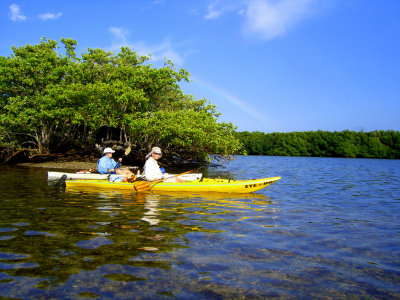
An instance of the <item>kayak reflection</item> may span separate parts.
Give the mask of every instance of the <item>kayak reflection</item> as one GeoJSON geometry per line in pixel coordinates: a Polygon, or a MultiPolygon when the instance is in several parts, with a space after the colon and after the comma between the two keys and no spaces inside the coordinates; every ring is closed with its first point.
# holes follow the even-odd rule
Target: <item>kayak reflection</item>
{"type": "Polygon", "coordinates": [[[151,225],[157,225],[161,221],[157,218],[158,212],[159,214],[157,207],[158,207],[161,196],[156,194],[148,194],[150,195],[145,195],[145,200],[144,209],[146,210],[141,220],[148,222],[151,225]]]}
{"type": "MultiPolygon", "coordinates": [[[[176,212],[181,209],[188,210],[192,209],[197,214],[212,214],[216,215],[221,214],[228,214],[237,209],[243,209],[243,212],[252,212],[268,210],[268,205],[272,203],[272,199],[262,194],[253,193],[247,194],[220,193],[216,192],[204,193],[178,192],[173,193],[169,192],[158,192],[136,193],[125,190],[100,190],[93,192],[94,188],[84,188],[80,187],[76,189],[70,187],[67,192],[74,193],[81,193],[94,194],[98,197],[106,201],[97,207],[98,209],[113,216],[127,212],[121,211],[122,207],[130,207],[136,211],[141,211],[141,216],[140,220],[144,221],[153,226],[159,225],[163,221],[167,223],[172,219],[168,212],[176,212]],[[217,209],[220,213],[214,213],[217,209]],[[208,210],[213,212],[207,212],[208,210]]],[[[246,218],[250,216],[242,216],[239,218],[246,218]]]]}

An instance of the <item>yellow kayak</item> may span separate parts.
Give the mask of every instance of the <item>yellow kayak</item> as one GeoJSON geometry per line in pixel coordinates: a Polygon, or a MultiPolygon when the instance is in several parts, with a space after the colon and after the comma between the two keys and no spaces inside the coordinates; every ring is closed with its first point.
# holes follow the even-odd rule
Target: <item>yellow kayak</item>
{"type": "MultiPolygon", "coordinates": [[[[163,182],[157,182],[151,185],[147,190],[150,191],[179,192],[214,192],[237,193],[249,193],[257,191],[264,188],[273,183],[281,179],[281,177],[272,177],[267,178],[248,180],[215,179],[204,178],[199,180],[175,183],[163,182]]],[[[102,188],[118,190],[130,190],[135,191],[134,187],[135,183],[125,182],[110,182],[107,180],[65,180],[66,187],[85,187],[102,188]]]]}

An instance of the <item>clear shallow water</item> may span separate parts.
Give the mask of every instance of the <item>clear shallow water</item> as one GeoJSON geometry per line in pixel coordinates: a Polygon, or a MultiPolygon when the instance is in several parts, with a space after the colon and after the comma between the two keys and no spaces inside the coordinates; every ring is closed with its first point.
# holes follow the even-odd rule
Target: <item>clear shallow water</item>
{"type": "Polygon", "coordinates": [[[64,190],[47,183],[46,170],[3,167],[0,179],[0,297],[37,298],[110,298],[120,299],[145,298],[168,299],[172,297],[190,299],[253,298],[400,298],[400,160],[386,160],[277,157],[239,157],[225,168],[204,170],[211,177],[233,178],[240,179],[282,176],[281,180],[257,193],[244,195],[216,194],[138,194],[114,191],[76,190],[64,190]]]}

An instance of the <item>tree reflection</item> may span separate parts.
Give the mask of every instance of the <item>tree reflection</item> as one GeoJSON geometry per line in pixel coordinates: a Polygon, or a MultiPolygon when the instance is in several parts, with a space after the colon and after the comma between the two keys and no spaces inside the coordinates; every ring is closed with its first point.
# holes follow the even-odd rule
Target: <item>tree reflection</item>
{"type": "MultiPolygon", "coordinates": [[[[51,199],[45,198],[27,203],[22,199],[17,199],[12,203],[19,212],[3,217],[1,224],[18,224],[13,226],[15,230],[6,233],[11,238],[0,242],[0,252],[19,255],[2,264],[0,256],[0,270],[12,277],[27,276],[38,278],[37,288],[46,289],[59,285],[67,281],[71,275],[86,271],[92,271],[106,265],[122,265],[143,268],[154,268],[169,270],[176,261],[170,260],[134,259],[149,253],[171,253],[180,249],[190,247],[190,240],[186,237],[189,232],[198,231],[211,234],[222,232],[220,229],[208,228],[206,224],[216,222],[221,215],[229,214],[235,206],[254,211],[254,203],[258,202],[256,206],[268,204],[270,200],[262,195],[199,194],[181,193],[172,195],[159,193],[135,193],[116,191],[96,191],[78,189],[56,195],[51,199]],[[193,223],[193,214],[204,218],[202,224],[193,223]]],[[[137,275],[140,280],[147,280],[145,276],[137,275]]]]}

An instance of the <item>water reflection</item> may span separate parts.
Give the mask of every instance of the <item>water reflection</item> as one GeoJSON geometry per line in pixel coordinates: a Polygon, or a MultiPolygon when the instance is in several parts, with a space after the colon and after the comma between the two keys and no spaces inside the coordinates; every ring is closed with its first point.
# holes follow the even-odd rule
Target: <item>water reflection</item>
{"type": "MultiPolygon", "coordinates": [[[[134,208],[143,207],[143,215],[141,220],[148,222],[151,225],[158,225],[161,221],[158,217],[160,213],[159,210],[160,202],[173,203],[174,210],[184,208],[185,210],[194,209],[194,207],[200,207],[195,213],[206,215],[216,215],[224,213],[231,213],[230,208],[241,209],[252,211],[265,211],[267,205],[272,203],[270,198],[262,194],[253,193],[249,194],[215,193],[201,193],[179,192],[170,193],[168,192],[157,192],[137,193],[124,190],[118,191],[107,190],[95,191],[91,188],[81,188],[77,189],[73,188],[68,188],[67,192],[80,195],[83,193],[101,198],[107,200],[96,208],[112,215],[118,214],[117,210],[128,207],[136,206],[134,208]],[[111,203],[118,200],[118,203],[111,203]]],[[[271,210],[276,212],[276,206],[271,210]]],[[[248,216],[242,216],[243,220],[248,216]]]]}
{"type": "Polygon", "coordinates": [[[144,298],[218,298],[327,298],[363,298],[398,299],[400,294],[399,245],[395,237],[399,230],[399,183],[400,161],[357,160],[253,157],[247,157],[233,162],[221,175],[237,174],[238,179],[261,177],[271,173],[281,175],[285,179],[258,194],[244,194],[146,193],[140,194],[107,190],[63,190],[47,184],[45,172],[11,169],[0,172],[0,298],[108,298],[121,299],[144,298]]]}
{"type": "Polygon", "coordinates": [[[191,248],[191,243],[187,236],[194,232],[212,234],[225,232],[213,224],[224,220],[239,221],[252,217],[252,213],[264,211],[271,201],[263,195],[254,194],[248,195],[237,195],[213,193],[205,195],[186,193],[171,194],[149,193],[131,193],[124,191],[97,191],[80,189],[64,191],[54,190],[50,186],[49,194],[44,201],[31,202],[28,206],[23,199],[13,199],[13,205],[15,209],[21,208],[16,216],[11,216],[2,222],[0,228],[0,242],[7,242],[0,245],[4,252],[0,252],[0,280],[8,284],[8,295],[18,295],[17,287],[11,283],[30,276],[32,280],[25,280],[26,290],[39,292],[44,290],[55,289],[59,286],[69,285],[69,281],[84,280],[86,272],[94,272],[114,282],[136,282],[150,280],[152,275],[146,268],[156,268],[162,270],[170,270],[177,261],[171,255],[180,249],[191,248]],[[164,258],[148,257],[149,253],[164,253],[164,258]]]}
{"type": "Polygon", "coordinates": [[[147,222],[151,225],[155,225],[159,224],[160,220],[157,217],[159,213],[157,208],[158,208],[159,203],[161,196],[160,196],[156,194],[149,194],[144,196],[145,198],[144,210],[145,208],[144,216],[140,219],[147,222]]]}

